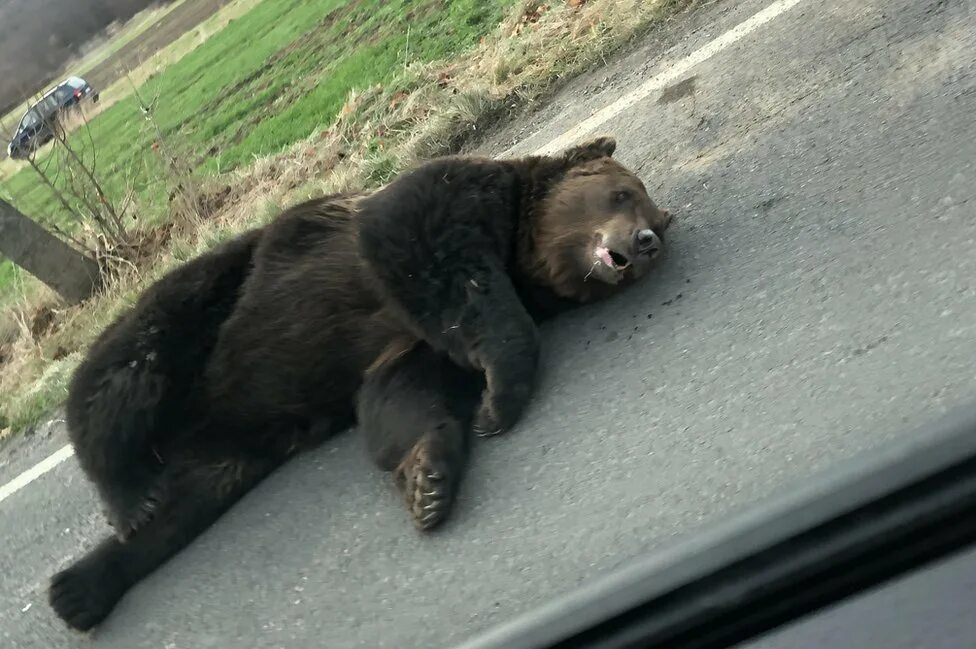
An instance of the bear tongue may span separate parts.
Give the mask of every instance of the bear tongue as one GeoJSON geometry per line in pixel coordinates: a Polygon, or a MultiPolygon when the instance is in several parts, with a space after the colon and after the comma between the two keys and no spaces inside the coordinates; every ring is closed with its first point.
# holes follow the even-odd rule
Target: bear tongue
{"type": "Polygon", "coordinates": [[[596,254],[599,259],[607,266],[615,269],[616,265],[613,260],[607,247],[601,246],[596,249],[596,254]]]}

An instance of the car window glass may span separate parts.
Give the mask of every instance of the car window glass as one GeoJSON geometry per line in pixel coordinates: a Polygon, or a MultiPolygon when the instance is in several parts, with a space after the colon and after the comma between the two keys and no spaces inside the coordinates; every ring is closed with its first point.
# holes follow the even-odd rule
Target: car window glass
{"type": "Polygon", "coordinates": [[[30,110],[24,117],[21,123],[21,128],[27,128],[32,127],[36,125],[40,122],[40,117],[36,110],[30,110]]]}
{"type": "Polygon", "coordinates": [[[40,111],[44,114],[50,113],[56,108],[57,104],[57,97],[54,95],[50,95],[42,100],[38,105],[40,111]]]}

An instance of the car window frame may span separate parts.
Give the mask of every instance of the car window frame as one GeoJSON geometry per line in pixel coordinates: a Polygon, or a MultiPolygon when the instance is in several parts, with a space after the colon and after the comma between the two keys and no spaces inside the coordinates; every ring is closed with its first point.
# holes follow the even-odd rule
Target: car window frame
{"type": "Polygon", "coordinates": [[[825,607],[976,545],[976,403],[958,409],[930,424],[897,437],[901,441],[867,452],[698,534],[686,536],[670,546],[626,564],[621,569],[458,645],[458,649],[520,649],[656,647],[709,649],[734,646],[819,611],[825,607]]]}

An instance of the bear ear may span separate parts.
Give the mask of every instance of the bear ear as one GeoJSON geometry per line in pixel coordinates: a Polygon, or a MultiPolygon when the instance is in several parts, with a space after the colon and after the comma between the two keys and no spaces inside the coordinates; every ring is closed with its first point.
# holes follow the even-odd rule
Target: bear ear
{"type": "Polygon", "coordinates": [[[608,136],[603,136],[588,141],[567,150],[565,154],[566,161],[571,164],[575,164],[605,157],[612,157],[616,147],[616,142],[615,138],[608,136]]]}

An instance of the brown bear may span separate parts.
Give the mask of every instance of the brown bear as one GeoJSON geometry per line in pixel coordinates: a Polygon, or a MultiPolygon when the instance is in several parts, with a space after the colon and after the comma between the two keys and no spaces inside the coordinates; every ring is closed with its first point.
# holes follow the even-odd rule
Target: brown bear
{"type": "Polygon", "coordinates": [[[104,619],[127,590],[195,538],[251,488],[296,452],[313,447],[353,423],[364,431],[369,452],[379,466],[394,473],[417,527],[428,530],[446,517],[463,471],[471,431],[491,436],[515,425],[532,394],[539,348],[537,322],[571,306],[607,297],[645,275],[661,248],[671,216],[654,205],[639,178],[612,159],[616,141],[601,137],[555,155],[498,160],[450,155],[419,164],[370,194],[326,196],[291,207],[267,226],[247,232],[165,275],[98,338],[72,379],[67,406],[69,434],[84,472],[95,484],[116,533],[52,579],[49,602],[68,626],[85,631],[104,619]]]}

